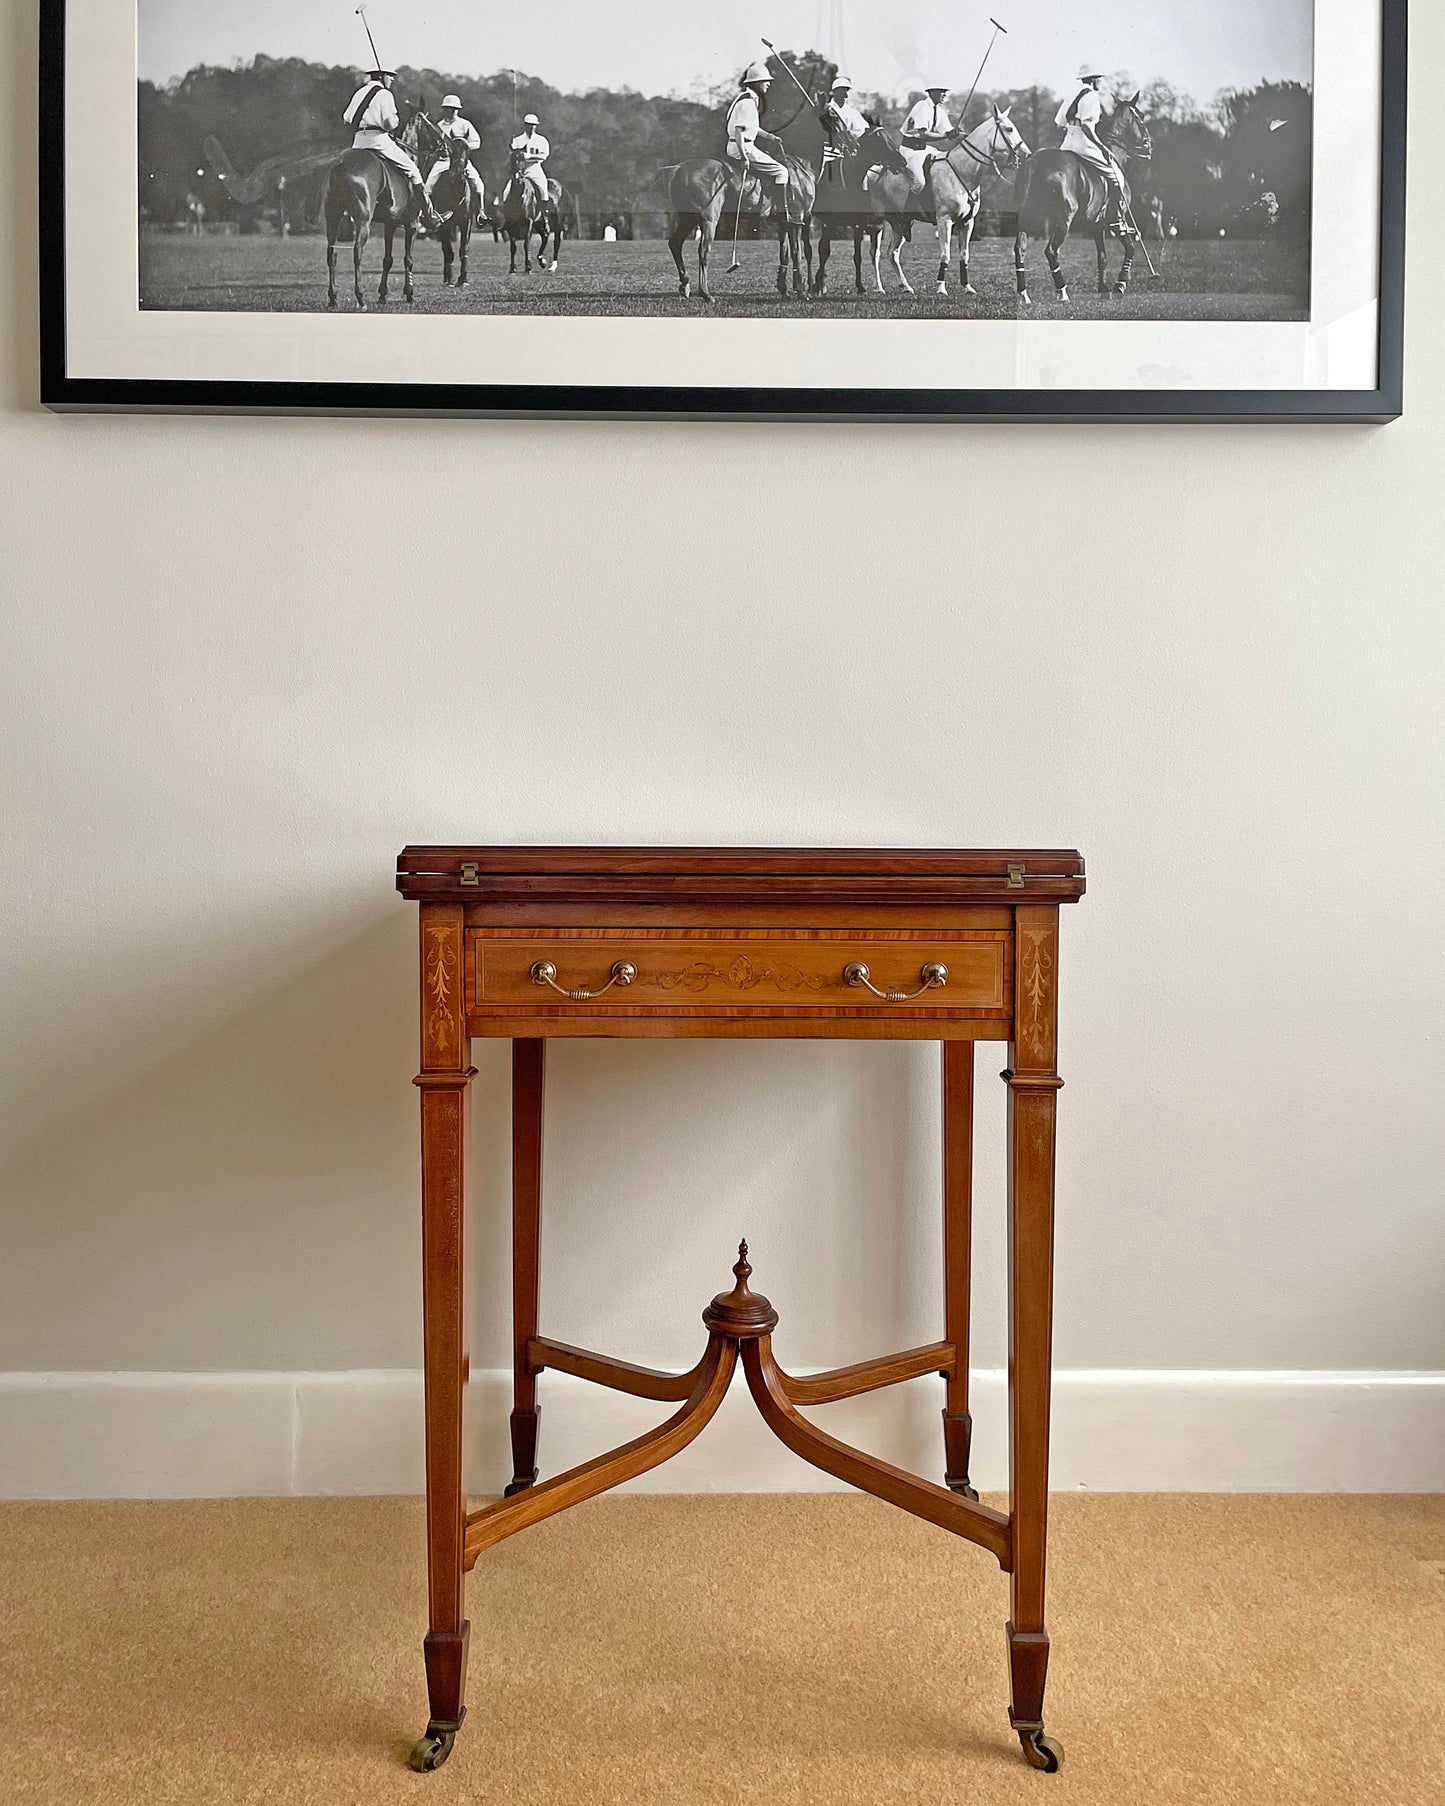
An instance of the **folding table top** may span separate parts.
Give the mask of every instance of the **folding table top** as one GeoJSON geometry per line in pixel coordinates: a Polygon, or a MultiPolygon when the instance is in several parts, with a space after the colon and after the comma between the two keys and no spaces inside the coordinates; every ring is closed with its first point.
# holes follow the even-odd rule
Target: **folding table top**
{"type": "Polygon", "coordinates": [[[503,900],[690,898],[724,901],[908,901],[1075,901],[1085,892],[1084,861],[1074,850],[989,849],[498,846],[409,846],[399,855],[396,884],[402,895],[412,900],[474,902],[503,900]]]}

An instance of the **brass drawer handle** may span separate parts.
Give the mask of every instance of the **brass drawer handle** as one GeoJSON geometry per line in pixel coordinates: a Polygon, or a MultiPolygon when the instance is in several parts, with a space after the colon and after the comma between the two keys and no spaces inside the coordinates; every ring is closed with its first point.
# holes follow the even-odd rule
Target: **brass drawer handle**
{"type": "Polygon", "coordinates": [[[587,1000],[600,996],[614,985],[628,987],[637,979],[637,969],[631,961],[620,960],[613,963],[607,982],[595,990],[580,988],[568,990],[557,983],[557,969],[552,961],[540,960],[531,965],[530,974],[533,984],[549,986],[570,1000],[579,1001],[587,1000]]]}
{"type": "Polygon", "coordinates": [[[911,1001],[931,989],[944,987],[948,980],[948,967],[941,962],[933,961],[922,966],[919,975],[922,982],[917,990],[910,992],[897,989],[881,990],[871,982],[869,967],[862,962],[854,961],[845,966],[843,979],[849,986],[865,988],[881,999],[893,1003],[911,1001]]]}

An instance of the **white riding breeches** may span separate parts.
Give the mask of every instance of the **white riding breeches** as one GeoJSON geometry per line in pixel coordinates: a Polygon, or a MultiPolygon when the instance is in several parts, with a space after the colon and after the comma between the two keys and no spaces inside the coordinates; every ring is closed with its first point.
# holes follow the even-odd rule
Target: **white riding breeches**
{"type": "Polygon", "coordinates": [[[1117,189],[1123,189],[1124,178],[1118,164],[1099,149],[1079,128],[1071,126],[1066,133],[1061,148],[1074,154],[1101,174],[1117,189]]]}
{"type": "Polygon", "coordinates": [[[546,205],[550,199],[549,187],[544,165],[538,161],[524,166],[520,173],[522,181],[532,187],[542,205],[546,205]]]}
{"type": "Polygon", "coordinates": [[[422,174],[417,164],[401,145],[387,132],[374,129],[364,129],[356,133],[353,140],[353,148],[371,150],[407,175],[408,179],[415,184],[422,184],[422,174]]]}
{"type": "Polygon", "coordinates": [[[790,177],[785,166],[752,143],[747,143],[730,150],[730,161],[741,162],[748,175],[770,181],[780,186],[785,185],[790,177]]]}
{"type": "MultiPolygon", "coordinates": [[[[484,206],[485,194],[483,179],[472,164],[468,162],[465,167],[469,186],[479,207],[484,206]]],[[[436,183],[449,166],[449,158],[439,158],[434,163],[426,179],[426,187],[428,195],[432,195],[436,183]]]]}

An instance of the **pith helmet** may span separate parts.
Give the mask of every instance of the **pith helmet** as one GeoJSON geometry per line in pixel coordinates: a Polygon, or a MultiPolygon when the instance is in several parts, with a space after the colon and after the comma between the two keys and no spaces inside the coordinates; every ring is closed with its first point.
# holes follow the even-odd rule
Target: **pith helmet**
{"type": "Polygon", "coordinates": [[[449,108],[459,110],[462,104],[460,97],[454,93],[448,93],[443,99],[441,104],[444,109],[449,108]]]}
{"type": "Polygon", "coordinates": [[[741,85],[745,86],[759,82],[770,83],[773,79],[772,73],[765,61],[755,61],[745,69],[741,78],[741,85]]]}
{"type": "Polygon", "coordinates": [[[396,70],[376,68],[367,72],[368,80],[391,79],[396,79],[396,70]]]}
{"type": "Polygon", "coordinates": [[[534,113],[529,113],[524,116],[523,124],[530,126],[538,126],[540,123],[538,116],[534,113]]]}
{"type": "Polygon", "coordinates": [[[950,91],[948,83],[935,82],[928,85],[924,91],[930,94],[937,93],[947,94],[950,91]]]}
{"type": "Polygon", "coordinates": [[[840,72],[834,78],[831,84],[831,90],[842,88],[851,90],[853,83],[850,77],[840,72]]]}
{"type": "Polygon", "coordinates": [[[1103,72],[1096,67],[1093,62],[1085,61],[1080,66],[1078,80],[1088,81],[1103,78],[1103,72]]]}

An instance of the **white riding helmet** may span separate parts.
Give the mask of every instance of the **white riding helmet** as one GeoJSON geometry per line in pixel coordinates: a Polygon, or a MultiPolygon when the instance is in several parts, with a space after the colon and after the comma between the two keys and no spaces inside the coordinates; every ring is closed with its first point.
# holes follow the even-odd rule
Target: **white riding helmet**
{"type": "Polygon", "coordinates": [[[388,69],[378,69],[370,69],[367,73],[367,80],[373,80],[396,79],[396,71],[388,69]]]}
{"type": "Polygon", "coordinates": [[[454,93],[449,93],[443,99],[441,105],[443,109],[449,108],[459,110],[462,104],[460,97],[454,93]]]}
{"type": "Polygon", "coordinates": [[[538,126],[540,123],[538,116],[534,113],[528,113],[523,120],[523,124],[529,126],[538,126]]]}
{"type": "Polygon", "coordinates": [[[831,91],[835,91],[841,88],[851,90],[853,83],[850,77],[840,72],[831,83],[831,91]]]}
{"type": "Polygon", "coordinates": [[[745,86],[760,82],[770,84],[774,76],[765,61],[755,61],[745,69],[740,80],[740,85],[745,86]]]}
{"type": "Polygon", "coordinates": [[[1086,61],[1080,65],[1078,80],[1085,81],[1103,79],[1103,72],[1097,69],[1093,63],[1086,61]]]}
{"type": "Polygon", "coordinates": [[[940,93],[946,94],[950,92],[948,84],[940,83],[935,83],[928,86],[924,91],[929,94],[940,93]]]}

